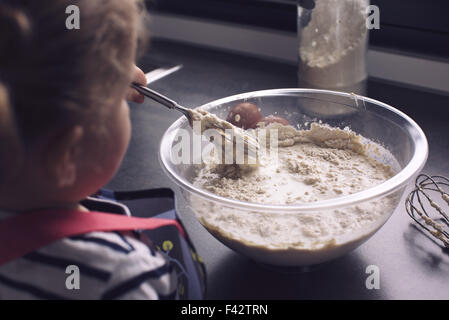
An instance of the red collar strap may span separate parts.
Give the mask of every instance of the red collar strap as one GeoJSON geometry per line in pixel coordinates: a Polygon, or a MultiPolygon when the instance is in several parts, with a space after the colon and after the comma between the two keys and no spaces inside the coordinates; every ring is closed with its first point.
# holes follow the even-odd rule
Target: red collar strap
{"type": "Polygon", "coordinates": [[[72,210],[50,210],[26,213],[9,218],[0,221],[0,265],[7,263],[24,255],[63,238],[87,233],[97,231],[121,231],[140,230],[145,229],[150,230],[169,225],[175,226],[184,238],[185,236],[184,230],[176,220],[155,218],[141,218],[93,211],[87,212],[72,210]]]}

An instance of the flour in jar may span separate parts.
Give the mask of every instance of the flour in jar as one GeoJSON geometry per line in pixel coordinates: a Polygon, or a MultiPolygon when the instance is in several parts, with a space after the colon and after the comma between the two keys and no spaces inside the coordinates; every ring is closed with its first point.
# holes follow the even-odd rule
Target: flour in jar
{"type": "MultiPolygon", "coordinates": [[[[347,88],[343,91],[351,92],[360,90],[358,83],[366,78],[366,53],[368,42],[368,30],[366,25],[367,19],[366,10],[369,5],[369,0],[327,0],[323,1],[316,1],[316,6],[311,12],[311,21],[303,28],[299,28],[299,74],[302,85],[325,88],[347,88]]],[[[299,5],[298,10],[301,18],[302,9],[299,5]]]]}
{"type": "MultiPolygon", "coordinates": [[[[314,123],[309,130],[298,130],[291,126],[274,123],[266,128],[268,133],[275,129],[278,134],[278,152],[266,154],[260,157],[258,167],[251,171],[241,170],[238,165],[205,164],[199,169],[194,180],[195,186],[226,198],[256,203],[281,205],[311,203],[349,195],[379,185],[394,175],[391,168],[373,159],[367,155],[366,139],[348,129],[341,129],[314,123]]],[[[329,211],[294,214],[254,212],[239,210],[196,199],[192,204],[199,219],[208,229],[221,237],[247,245],[271,249],[296,249],[319,250],[331,246],[336,246],[338,237],[361,229],[365,226],[380,220],[391,212],[397,203],[391,196],[378,201],[373,201],[329,211]]]]}

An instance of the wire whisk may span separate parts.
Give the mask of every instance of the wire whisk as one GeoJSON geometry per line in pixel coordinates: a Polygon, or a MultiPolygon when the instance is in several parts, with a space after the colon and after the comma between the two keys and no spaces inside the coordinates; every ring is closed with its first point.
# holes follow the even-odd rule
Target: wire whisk
{"type": "Polygon", "coordinates": [[[425,230],[432,236],[443,243],[446,248],[449,248],[449,218],[446,212],[449,207],[449,179],[443,176],[429,176],[425,174],[420,174],[415,181],[415,188],[408,196],[405,201],[406,210],[408,214],[419,226],[425,230]],[[441,206],[435,202],[437,196],[443,200],[443,206],[441,206]]]}

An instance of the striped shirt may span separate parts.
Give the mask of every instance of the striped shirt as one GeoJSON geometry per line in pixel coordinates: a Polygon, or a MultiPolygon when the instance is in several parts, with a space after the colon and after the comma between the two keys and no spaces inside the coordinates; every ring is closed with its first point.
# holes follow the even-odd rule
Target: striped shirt
{"type": "MultiPolygon", "coordinates": [[[[164,255],[156,251],[135,237],[122,234],[118,232],[93,232],[85,234],[62,239],[17,259],[0,266],[0,299],[171,299],[176,298],[177,278],[175,271],[164,255]],[[79,288],[72,284],[79,283],[79,288]],[[75,272],[70,266],[75,266],[75,272]],[[79,282],[73,278],[78,277],[79,282]]],[[[11,217],[10,213],[0,211],[0,219],[11,217]]]]}

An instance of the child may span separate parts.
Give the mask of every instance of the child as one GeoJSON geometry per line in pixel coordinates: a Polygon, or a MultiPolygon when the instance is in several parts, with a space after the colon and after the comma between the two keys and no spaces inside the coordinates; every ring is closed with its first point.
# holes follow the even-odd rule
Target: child
{"type": "MultiPolygon", "coordinates": [[[[146,85],[144,74],[133,64],[140,28],[137,4],[132,0],[70,0],[46,1],[0,0],[0,221],[23,213],[46,209],[88,211],[79,202],[94,193],[111,179],[119,166],[127,148],[130,137],[130,120],[126,97],[141,103],[144,98],[128,88],[132,80],[146,85]],[[80,29],[69,30],[66,26],[66,7],[76,5],[80,12],[80,29]]],[[[61,298],[94,299],[148,299],[169,298],[174,295],[177,282],[176,276],[165,257],[134,237],[115,232],[93,232],[78,236],[65,238],[0,266],[0,299],[57,299],[61,298]],[[65,279],[69,276],[65,269],[70,265],[79,266],[81,283],[79,290],[67,290],[65,279]]]]}

